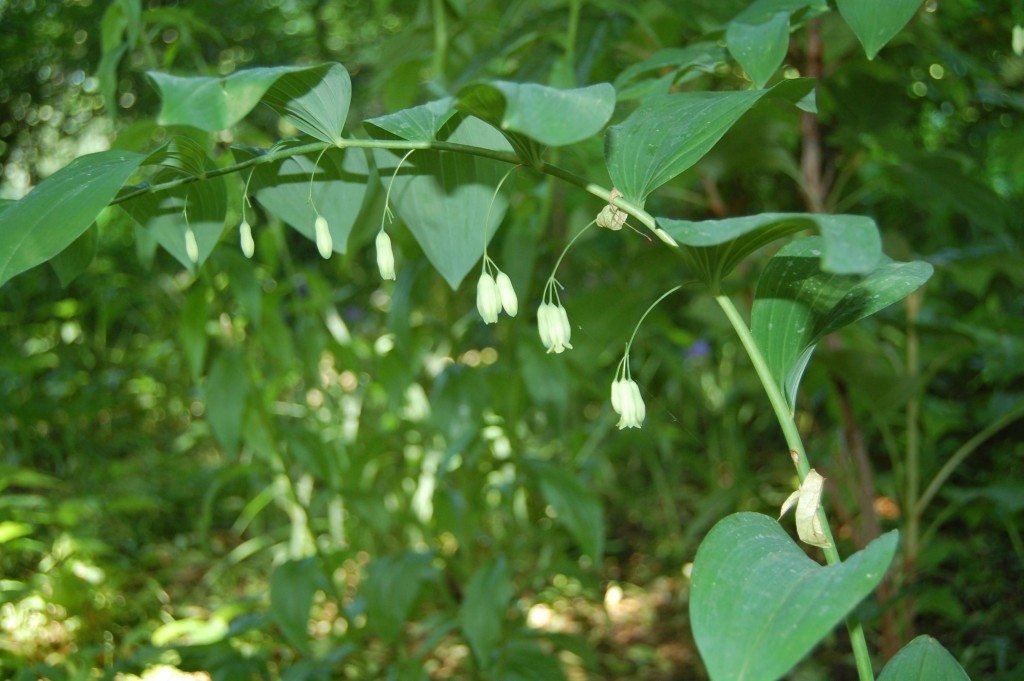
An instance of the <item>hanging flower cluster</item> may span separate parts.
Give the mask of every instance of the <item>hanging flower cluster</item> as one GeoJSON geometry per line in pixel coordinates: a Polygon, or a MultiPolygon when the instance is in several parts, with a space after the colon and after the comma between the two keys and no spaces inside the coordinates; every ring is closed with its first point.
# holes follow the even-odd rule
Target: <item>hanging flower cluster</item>
{"type": "Polygon", "coordinates": [[[490,257],[485,253],[483,257],[482,271],[477,286],[477,308],[484,322],[488,324],[496,323],[499,315],[502,310],[511,317],[517,316],[518,308],[518,300],[512,283],[507,274],[501,271],[490,257]]]}
{"type": "Polygon", "coordinates": [[[620,430],[626,428],[640,428],[646,416],[646,408],[638,385],[631,376],[628,354],[624,354],[618,365],[611,389],[611,402],[613,409],[620,417],[617,425],[620,430]]]}
{"type": "Polygon", "coordinates": [[[561,285],[552,275],[546,283],[541,304],[537,311],[538,329],[541,341],[548,353],[554,353],[559,354],[573,347],[570,342],[571,336],[571,328],[566,311],[559,298],[558,289],[561,285]]]}

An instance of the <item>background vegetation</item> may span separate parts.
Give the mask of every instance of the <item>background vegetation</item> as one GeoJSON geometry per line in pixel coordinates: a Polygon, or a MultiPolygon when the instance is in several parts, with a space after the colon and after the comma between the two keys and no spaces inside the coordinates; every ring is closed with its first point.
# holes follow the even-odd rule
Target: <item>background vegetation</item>
{"type": "MultiPolygon", "coordinates": [[[[357,225],[345,256],[322,261],[311,243],[255,209],[255,268],[225,239],[197,278],[149,246],[124,213],[112,210],[62,264],[35,268],[0,288],[0,664],[4,676],[63,679],[138,674],[159,663],[223,678],[466,678],[480,673],[479,649],[498,650],[506,678],[703,678],[686,617],[689,567],[700,539],[717,519],[737,509],[772,513],[795,485],[785,446],[743,352],[711,299],[683,291],[651,314],[633,356],[649,410],[643,430],[618,432],[606,396],[626,331],[658,294],[687,276],[678,257],[635,233],[588,232],[562,266],[576,349],[560,357],[543,355],[530,314],[493,328],[480,323],[469,284],[454,292],[428,267],[409,233],[392,228],[402,270],[396,285],[381,285],[369,246],[384,206],[380,195],[357,225]],[[343,574],[344,590],[314,580],[324,565],[343,574]],[[314,599],[312,622],[288,605],[314,599]]],[[[652,198],[659,214],[700,219],[769,211],[856,212],[877,218],[891,256],[928,260],[937,270],[925,290],[821,345],[808,375],[799,421],[816,466],[830,481],[825,500],[846,554],[892,526],[903,529],[900,564],[862,613],[876,650],[890,656],[920,628],[944,642],[975,679],[1019,679],[1024,673],[1024,570],[1021,398],[1024,391],[1024,263],[1020,252],[1024,210],[1024,59],[1011,43],[1013,27],[1024,22],[1019,3],[928,0],[908,27],[870,63],[835,13],[794,34],[784,69],[820,78],[818,119],[781,107],[758,108],[699,164],[652,198]],[[949,477],[915,505],[906,497],[915,476],[920,492],[944,469],[949,477]]],[[[193,3],[134,2],[15,0],[0,4],[0,197],[12,199],[78,155],[107,147],[148,150],[171,132],[152,121],[159,103],[144,71],[226,74],[247,66],[341,61],[353,75],[353,121],[423,102],[484,76],[572,85],[610,81],[627,104],[667,77],[680,88],[736,89],[746,81],[715,40],[746,3],[718,0],[545,2],[233,1],[193,3]],[[685,70],[669,50],[711,39],[704,62],[685,70]]],[[[601,202],[561,185],[519,182],[491,252],[516,283],[523,309],[532,310],[562,244],[599,211],[601,202]]],[[[839,635],[793,673],[796,679],[853,678],[846,640],[839,635]]],[[[270,111],[258,112],[216,143],[267,145],[288,132],[270,111]]],[[[595,177],[604,172],[600,139],[562,150],[557,162],[595,177]]],[[[755,262],[729,281],[735,292],[749,291],[761,267],[755,262]]],[[[241,186],[232,184],[228,224],[240,221],[241,186]]]]}

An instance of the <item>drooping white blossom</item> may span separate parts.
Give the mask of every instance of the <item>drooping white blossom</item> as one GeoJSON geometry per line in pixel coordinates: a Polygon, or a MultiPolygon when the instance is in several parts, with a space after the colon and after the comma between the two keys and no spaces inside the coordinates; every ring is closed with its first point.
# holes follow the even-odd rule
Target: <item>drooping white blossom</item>
{"type": "Polygon", "coordinates": [[[250,224],[247,221],[243,220],[239,226],[240,245],[243,255],[247,258],[252,258],[254,254],[255,245],[250,224]]]}
{"type": "Polygon", "coordinates": [[[376,238],[376,258],[381,277],[386,280],[395,280],[396,276],[395,271],[395,262],[394,255],[390,238],[386,232],[381,229],[376,238]]]}
{"type": "Polygon", "coordinates": [[[518,311],[518,300],[514,288],[510,279],[506,273],[499,271],[495,279],[501,305],[505,312],[511,317],[515,317],[518,311]]]}
{"type": "Polygon", "coordinates": [[[477,288],[477,308],[484,322],[488,324],[497,323],[498,314],[501,310],[501,302],[497,284],[492,276],[488,273],[484,271],[479,278],[477,288]]]}
{"type": "Polygon", "coordinates": [[[323,216],[318,215],[314,223],[315,239],[317,248],[321,256],[325,259],[329,259],[333,251],[333,241],[328,222],[323,216]]]}
{"type": "Polygon", "coordinates": [[[198,263],[199,259],[199,248],[195,234],[190,226],[186,228],[184,239],[186,254],[189,260],[193,263],[198,263]]]}

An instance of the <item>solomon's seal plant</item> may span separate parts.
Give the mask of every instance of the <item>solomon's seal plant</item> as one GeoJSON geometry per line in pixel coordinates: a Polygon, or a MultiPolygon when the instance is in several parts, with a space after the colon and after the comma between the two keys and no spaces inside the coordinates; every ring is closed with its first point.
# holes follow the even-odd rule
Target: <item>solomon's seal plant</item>
{"type": "MultiPolygon", "coordinates": [[[[352,85],[347,69],[338,63],[253,69],[223,76],[190,78],[152,72],[151,79],[162,99],[159,123],[213,133],[231,128],[262,102],[296,135],[263,150],[236,146],[214,160],[205,145],[173,139],[154,151],[107,150],[78,158],[0,212],[0,284],[58,255],[85,233],[108,206],[116,206],[196,278],[220,241],[227,214],[227,184],[246,174],[238,242],[246,259],[256,256],[254,237],[245,211],[250,195],[263,210],[313,242],[323,259],[372,239],[353,240],[362,228],[376,182],[385,190],[383,213],[373,246],[380,278],[395,280],[395,257],[385,223],[404,224],[417,244],[451,289],[458,289],[479,260],[475,306],[486,325],[517,314],[520,303],[511,279],[488,254],[488,244],[513,207],[505,182],[514,170],[541,195],[555,182],[603,204],[595,218],[566,244],[534,303],[539,337],[546,352],[557,356],[572,348],[573,329],[555,275],[568,250],[593,223],[604,229],[602,238],[635,239],[625,222],[656,235],[649,248],[669,249],[729,321],[753,365],[793,457],[799,488],[795,495],[798,537],[822,552],[825,565],[810,559],[773,518],[752,512],[729,515],[710,531],[694,558],[691,597],[692,634],[712,680],[772,681],[786,674],[838,625],[845,622],[860,680],[873,680],[875,666],[854,608],[880,583],[896,552],[897,535],[890,531],[843,560],[820,502],[823,480],[811,467],[794,417],[801,379],[815,347],[826,335],[903,299],[927,281],[932,268],[925,262],[896,262],[882,253],[878,227],[869,217],[815,213],[768,213],[695,221],[679,219],[669,200],[647,201],[661,188],[692,168],[754,107],[768,101],[815,112],[813,80],[778,75],[791,29],[830,10],[824,2],[757,3],[718,33],[750,81],[749,89],[688,90],[688,75],[706,55],[691,56],[668,77],[649,81],[641,93],[618,91],[610,82],[561,89],[538,83],[484,80],[463,85],[430,102],[362,121],[348,119],[352,85]],[[786,239],[760,272],[748,319],[730,296],[729,274],[764,246],[786,239]],[[586,178],[557,164],[558,149],[591,140],[602,134],[605,168],[586,178]]],[[[919,3],[839,0],[838,8],[871,56],[902,26],[919,3]]],[[[637,428],[651,418],[630,367],[630,349],[642,322],[658,303],[681,288],[675,285],[642,314],[614,371],[609,398],[620,429],[637,428]]],[[[511,656],[464,617],[437,636],[461,629],[485,673],[511,656]]],[[[339,610],[347,610],[338,576],[313,540],[308,560],[286,562],[287,570],[314,571],[339,610]]],[[[925,659],[936,680],[957,678],[959,666],[941,649],[912,643],[907,652],[925,659]]],[[[463,594],[468,603],[508,580],[503,564],[494,563],[463,594]]],[[[299,652],[313,650],[303,616],[299,627],[283,627],[299,652]]],[[[248,389],[247,369],[228,358],[216,370],[248,389]]],[[[889,681],[921,677],[905,662],[882,674],[889,681]]],[[[327,316],[334,337],[345,341],[347,330],[334,308],[327,316]]],[[[237,447],[243,411],[233,429],[219,428],[218,437],[237,447]]],[[[409,581],[432,569],[427,561],[408,569],[409,581]]],[[[391,351],[396,341],[387,337],[375,346],[382,356],[391,351]]],[[[397,624],[381,635],[392,642],[401,631],[397,624]]],[[[571,507],[558,512],[573,524],[571,507]]],[[[304,491],[288,488],[300,502],[304,491]]]]}

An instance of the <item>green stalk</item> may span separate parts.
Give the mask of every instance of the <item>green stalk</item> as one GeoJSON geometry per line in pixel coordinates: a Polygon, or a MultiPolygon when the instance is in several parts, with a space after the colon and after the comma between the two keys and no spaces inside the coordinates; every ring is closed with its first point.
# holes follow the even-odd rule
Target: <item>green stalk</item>
{"type": "MultiPolygon", "coordinates": [[[[144,194],[163,191],[214,177],[226,175],[246,169],[304,154],[322,152],[330,147],[345,148],[374,148],[398,150],[410,150],[425,149],[467,154],[518,165],[523,161],[513,153],[441,141],[419,142],[400,140],[340,139],[336,143],[314,142],[269,152],[238,163],[208,171],[200,175],[185,176],[163,183],[139,186],[118,196],[110,204],[118,204],[144,194]]],[[[542,163],[539,168],[527,165],[523,167],[560,179],[612,204],[631,215],[665,241],[667,236],[658,229],[654,218],[640,207],[621,197],[611,199],[611,190],[564,169],[549,163],[542,163]]]]}
{"type": "MultiPolygon", "coordinates": [[[[780,389],[772,376],[767,364],[749,328],[730,298],[716,294],[715,298],[732,325],[749,357],[762,384],[781,428],[799,477],[801,484],[810,470],[810,464],[792,413],[780,389]]],[[[852,614],[846,621],[860,681],[874,681],[873,667],[862,626],[852,614]]],[[[827,565],[833,565],[841,562],[829,523],[823,507],[819,507],[817,514],[830,546],[823,549],[827,565]]]]}

